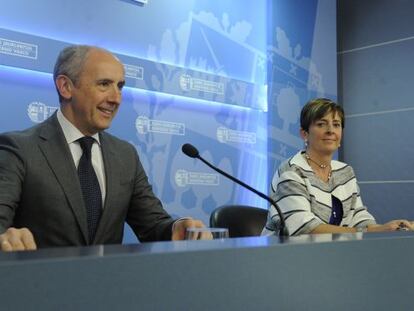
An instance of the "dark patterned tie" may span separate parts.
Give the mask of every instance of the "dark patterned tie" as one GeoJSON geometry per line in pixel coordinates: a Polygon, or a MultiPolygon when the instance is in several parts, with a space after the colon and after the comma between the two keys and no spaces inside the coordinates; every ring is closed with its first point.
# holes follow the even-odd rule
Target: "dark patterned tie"
{"type": "Polygon", "coordinates": [[[94,138],[86,136],[78,140],[83,151],[83,153],[80,159],[78,167],[78,174],[86,208],[89,237],[89,243],[93,242],[102,211],[102,198],[99,183],[92,164],[91,157],[91,149],[94,142],[94,138]]]}

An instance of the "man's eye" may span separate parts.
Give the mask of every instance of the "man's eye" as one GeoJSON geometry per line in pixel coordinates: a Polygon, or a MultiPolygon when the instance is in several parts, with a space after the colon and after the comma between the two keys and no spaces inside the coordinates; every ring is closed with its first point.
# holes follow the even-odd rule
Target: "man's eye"
{"type": "Polygon", "coordinates": [[[97,86],[98,84],[99,88],[104,89],[108,88],[111,84],[111,81],[109,80],[99,80],[97,83],[97,86]]]}
{"type": "Polygon", "coordinates": [[[122,90],[125,84],[125,82],[120,82],[119,84],[118,82],[118,87],[119,91],[123,91],[122,90]]]}

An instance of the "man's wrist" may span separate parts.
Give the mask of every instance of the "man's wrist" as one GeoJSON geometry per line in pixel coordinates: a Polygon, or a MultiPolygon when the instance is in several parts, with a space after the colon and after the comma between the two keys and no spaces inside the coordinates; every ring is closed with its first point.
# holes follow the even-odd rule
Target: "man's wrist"
{"type": "Polygon", "coordinates": [[[178,222],[185,220],[191,220],[194,218],[190,217],[183,217],[176,219],[173,223],[172,228],[172,232],[174,232],[175,226],[178,222]]]}

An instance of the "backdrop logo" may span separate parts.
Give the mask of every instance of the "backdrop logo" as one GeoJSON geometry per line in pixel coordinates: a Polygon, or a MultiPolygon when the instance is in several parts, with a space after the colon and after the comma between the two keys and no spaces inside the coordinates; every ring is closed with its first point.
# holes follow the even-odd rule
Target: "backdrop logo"
{"type": "Polygon", "coordinates": [[[125,72],[125,76],[131,78],[138,80],[143,80],[144,78],[144,69],[143,67],[125,64],[124,63],[125,72]]]}
{"type": "Polygon", "coordinates": [[[0,38],[0,53],[20,57],[30,58],[33,59],[37,59],[38,55],[38,46],[36,45],[31,44],[23,42],[16,41],[0,38]]]}
{"type": "Polygon", "coordinates": [[[184,74],[180,76],[180,78],[179,83],[182,90],[185,91],[198,91],[222,95],[224,94],[224,83],[216,82],[203,79],[195,78],[191,77],[191,75],[185,74],[184,74]]]}
{"type": "Polygon", "coordinates": [[[175,181],[178,187],[184,187],[187,185],[195,185],[214,186],[218,186],[219,184],[219,175],[217,174],[197,172],[189,172],[185,170],[181,169],[180,169],[176,171],[175,176],[175,181]]]}
{"type": "Polygon", "coordinates": [[[29,117],[32,122],[38,123],[42,122],[52,115],[58,108],[58,107],[47,106],[44,104],[40,102],[31,102],[28,106],[27,112],[29,117]]]}
{"type": "Polygon", "coordinates": [[[256,133],[252,132],[240,131],[232,130],[225,127],[218,127],[217,130],[216,135],[219,142],[223,143],[230,142],[243,143],[252,144],[256,144],[256,133]]]}
{"type": "Polygon", "coordinates": [[[166,134],[171,135],[185,135],[185,124],[181,123],[165,121],[150,119],[145,116],[139,116],[136,120],[136,128],[139,134],[145,134],[149,132],[156,133],[166,134]]]}

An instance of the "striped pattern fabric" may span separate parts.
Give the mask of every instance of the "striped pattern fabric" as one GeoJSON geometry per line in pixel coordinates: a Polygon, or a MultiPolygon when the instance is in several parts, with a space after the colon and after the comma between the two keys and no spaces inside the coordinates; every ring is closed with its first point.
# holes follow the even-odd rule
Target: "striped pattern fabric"
{"type": "MultiPolygon", "coordinates": [[[[275,174],[272,181],[271,198],[275,200],[285,217],[287,226],[289,230],[290,235],[310,234],[314,228],[321,224],[328,224],[331,216],[332,208],[332,195],[339,199],[342,203],[343,207],[343,218],[340,225],[347,227],[364,227],[369,224],[376,224],[374,217],[368,212],[361,199],[357,182],[353,169],[348,165],[342,162],[333,160],[331,161],[332,173],[329,182],[325,183],[316,176],[307,162],[304,156],[304,151],[301,151],[291,158],[282,163],[278,170],[275,174]]],[[[270,235],[279,231],[280,220],[275,208],[272,205],[269,210],[267,223],[261,235],[270,235]]]]}

